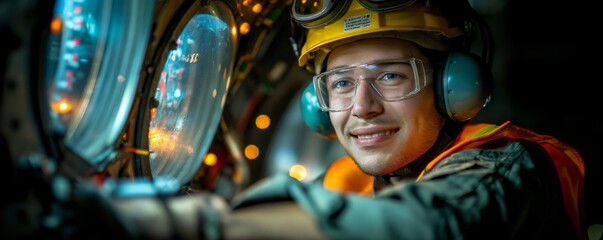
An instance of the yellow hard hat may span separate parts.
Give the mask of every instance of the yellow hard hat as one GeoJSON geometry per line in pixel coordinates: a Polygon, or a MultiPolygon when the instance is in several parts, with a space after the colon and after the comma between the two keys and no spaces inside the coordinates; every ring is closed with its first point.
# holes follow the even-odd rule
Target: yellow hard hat
{"type": "MultiPolygon", "coordinates": [[[[317,73],[321,71],[320,66],[330,51],[337,46],[363,38],[380,36],[385,37],[393,37],[412,41],[425,48],[437,50],[446,50],[448,46],[444,39],[458,37],[464,34],[460,26],[455,26],[438,10],[421,1],[409,0],[410,4],[400,9],[381,12],[368,10],[362,0],[352,0],[345,12],[341,11],[342,16],[333,21],[315,26],[308,26],[306,38],[301,49],[298,61],[299,65],[317,73]]],[[[323,7],[326,3],[334,4],[340,0],[313,1],[314,6],[323,7]],[[317,6],[316,2],[321,2],[317,6]]],[[[296,6],[294,6],[292,16],[296,17],[296,6]]],[[[302,0],[302,4],[307,2],[302,0]]]]}

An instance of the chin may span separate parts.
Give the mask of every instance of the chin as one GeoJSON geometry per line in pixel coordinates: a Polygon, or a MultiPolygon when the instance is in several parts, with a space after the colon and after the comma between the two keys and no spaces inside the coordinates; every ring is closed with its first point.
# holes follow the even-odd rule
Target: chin
{"type": "Polygon", "coordinates": [[[362,172],[368,175],[374,176],[378,176],[387,174],[391,172],[395,171],[395,168],[394,170],[390,169],[385,166],[381,166],[381,164],[367,163],[362,164],[357,161],[356,162],[357,166],[359,167],[362,172]]]}

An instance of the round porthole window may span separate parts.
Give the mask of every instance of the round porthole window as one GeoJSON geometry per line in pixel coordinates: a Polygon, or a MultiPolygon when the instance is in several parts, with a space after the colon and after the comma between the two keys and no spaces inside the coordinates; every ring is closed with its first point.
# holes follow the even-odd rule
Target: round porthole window
{"type": "Polygon", "coordinates": [[[132,106],[147,42],[140,39],[148,39],[154,5],[154,1],[86,0],[60,0],[56,3],[51,23],[44,77],[44,86],[48,110],[49,128],[53,138],[61,142],[64,150],[71,152],[95,167],[102,168],[108,163],[116,152],[115,143],[126,121],[132,106]]]}
{"type": "Polygon", "coordinates": [[[157,87],[154,91],[155,106],[151,111],[148,133],[148,144],[150,152],[148,159],[148,170],[154,178],[161,177],[175,178],[182,184],[189,182],[199,168],[217,130],[232,75],[236,51],[236,30],[233,12],[224,2],[216,1],[206,6],[199,6],[195,13],[188,21],[175,41],[175,48],[169,52],[159,76],[157,87]]]}

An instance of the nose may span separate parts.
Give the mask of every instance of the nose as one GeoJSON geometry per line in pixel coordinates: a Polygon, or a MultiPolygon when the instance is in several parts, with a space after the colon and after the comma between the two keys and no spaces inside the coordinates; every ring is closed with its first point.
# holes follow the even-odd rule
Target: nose
{"type": "Polygon", "coordinates": [[[372,87],[368,81],[360,81],[357,87],[356,92],[355,99],[352,108],[352,115],[359,118],[364,118],[366,119],[371,118],[383,112],[383,107],[380,99],[376,92],[372,88],[372,87]]]}

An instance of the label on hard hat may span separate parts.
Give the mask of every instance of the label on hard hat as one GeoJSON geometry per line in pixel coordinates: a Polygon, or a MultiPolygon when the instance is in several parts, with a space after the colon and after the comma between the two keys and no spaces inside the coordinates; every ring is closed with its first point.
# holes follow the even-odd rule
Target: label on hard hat
{"type": "Polygon", "coordinates": [[[369,14],[364,14],[351,17],[344,19],[344,32],[345,32],[358,29],[370,27],[372,20],[370,12],[369,14]]]}

